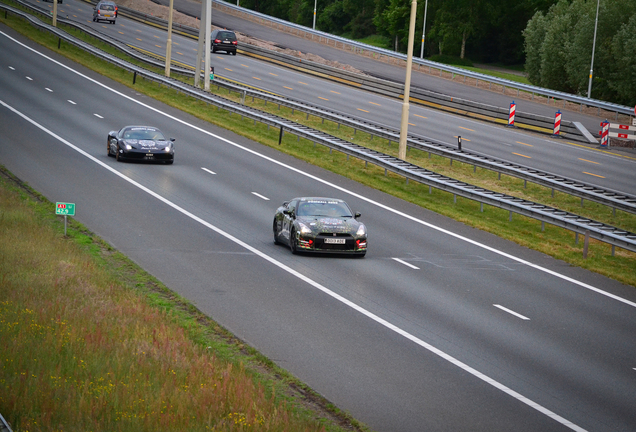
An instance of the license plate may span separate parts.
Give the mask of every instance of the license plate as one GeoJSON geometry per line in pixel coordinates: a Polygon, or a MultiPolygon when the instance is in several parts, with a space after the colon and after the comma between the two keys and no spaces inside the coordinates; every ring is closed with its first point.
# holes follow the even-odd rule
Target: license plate
{"type": "Polygon", "coordinates": [[[228,43],[229,45],[230,41],[229,40],[225,40],[224,43],[228,43]]]}
{"type": "Polygon", "coordinates": [[[111,15],[109,14],[105,14],[104,17],[111,17],[111,15]]]}
{"type": "Polygon", "coordinates": [[[153,159],[154,157],[154,155],[152,154],[146,154],[145,157],[147,159],[153,159]]]}
{"type": "Polygon", "coordinates": [[[325,238],[324,241],[324,243],[331,244],[345,244],[346,240],[347,239],[339,238],[325,238]]]}

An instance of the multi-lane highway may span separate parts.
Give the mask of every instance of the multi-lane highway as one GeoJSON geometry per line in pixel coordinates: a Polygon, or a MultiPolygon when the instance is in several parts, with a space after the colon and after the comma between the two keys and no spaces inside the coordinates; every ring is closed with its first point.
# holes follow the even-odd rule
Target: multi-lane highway
{"type": "Polygon", "coordinates": [[[559,431],[563,430],[628,431],[636,429],[636,412],[632,409],[636,392],[636,293],[634,289],[481,232],[294,159],[172,109],[56,55],[0,25],[0,163],[52,201],[76,202],[76,218],[210,316],[345,410],[377,431],[467,430],[559,431]],[[274,209],[284,200],[301,195],[337,196],[346,199],[370,229],[370,249],[365,259],[297,256],[274,244],[271,229],[274,209]],[[173,166],[119,163],[105,155],[107,131],[132,123],[155,125],[177,140],[176,160],[173,166]]]}
{"type": "MultiPolygon", "coordinates": [[[[409,132],[455,145],[458,136],[462,136],[463,148],[563,176],[589,184],[596,184],[603,188],[621,191],[632,194],[636,193],[634,167],[636,155],[618,155],[570,142],[566,139],[553,139],[457,116],[411,104],[409,132]]],[[[211,55],[216,74],[279,94],[349,114],[398,129],[401,110],[400,101],[303,74],[244,56],[232,56],[219,53],[211,55]]],[[[115,26],[105,23],[92,23],[91,5],[81,1],[67,0],[60,8],[60,14],[97,29],[107,35],[144,50],[154,52],[160,55],[165,55],[166,31],[120,17],[115,26]]],[[[173,60],[193,66],[196,61],[197,43],[191,39],[173,34],[173,60]]],[[[358,57],[339,50],[334,54],[345,56],[341,61],[354,62],[358,57]]],[[[470,95],[486,98],[499,97],[493,93],[484,91],[478,95],[470,95]]],[[[35,0],[38,5],[51,8],[50,4],[35,0]]],[[[463,91],[469,87],[451,83],[463,91]]],[[[403,69],[393,67],[403,75],[403,69]]],[[[382,70],[389,65],[381,64],[382,70]]]]}

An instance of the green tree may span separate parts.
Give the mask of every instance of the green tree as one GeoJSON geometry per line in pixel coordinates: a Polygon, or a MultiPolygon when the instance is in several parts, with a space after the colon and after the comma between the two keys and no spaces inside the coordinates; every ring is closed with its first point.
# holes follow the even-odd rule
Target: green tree
{"type": "Polygon", "coordinates": [[[616,93],[617,97],[616,102],[632,106],[636,106],[636,15],[632,15],[627,23],[623,24],[612,40],[611,49],[615,64],[615,70],[611,72],[609,87],[616,93]]]}
{"type": "MultiPolygon", "coordinates": [[[[545,13],[539,12],[530,20],[524,32],[526,56],[526,68],[530,81],[541,86],[577,94],[587,95],[594,37],[594,24],[596,20],[596,1],[586,0],[561,0],[545,13]]],[[[634,41],[634,36],[629,34],[636,12],[636,0],[600,0],[595,53],[592,92],[593,97],[614,102],[634,100],[633,50],[626,41],[634,41]],[[632,89],[631,93],[623,92],[632,89]]]]}

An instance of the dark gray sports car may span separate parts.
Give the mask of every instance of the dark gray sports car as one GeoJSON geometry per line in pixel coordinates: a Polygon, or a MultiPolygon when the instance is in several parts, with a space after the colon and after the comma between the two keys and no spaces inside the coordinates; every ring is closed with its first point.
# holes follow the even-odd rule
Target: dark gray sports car
{"type": "Polygon", "coordinates": [[[108,156],[115,156],[118,161],[125,159],[151,161],[159,161],[171,165],[174,161],[174,137],[167,140],[161,131],[155,127],[145,126],[126,126],[118,131],[112,131],[108,134],[107,143],[108,156]]]}
{"type": "Polygon", "coordinates": [[[367,250],[367,233],[365,225],[356,219],[362,215],[358,213],[353,214],[347,203],[339,199],[315,197],[301,197],[284,203],[277,209],[273,223],[274,240],[276,244],[283,243],[288,245],[293,253],[302,252],[311,252],[365,255],[367,250]]]}

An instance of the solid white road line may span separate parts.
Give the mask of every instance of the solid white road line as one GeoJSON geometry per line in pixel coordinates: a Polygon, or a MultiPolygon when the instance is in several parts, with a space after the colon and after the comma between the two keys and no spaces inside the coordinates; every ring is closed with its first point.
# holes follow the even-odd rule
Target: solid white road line
{"type": "Polygon", "coordinates": [[[32,81],[34,80],[30,77],[28,76],[27,76],[26,75],[26,79],[32,81]]]}
{"type": "Polygon", "coordinates": [[[393,257],[392,259],[404,265],[413,269],[419,270],[420,268],[413,265],[398,258],[393,257]]]}
{"type": "MultiPolygon", "coordinates": [[[[482,373],[439,349],[409,333],[386,320],[327,288],[290,267],[278,261],[247,243],[237,238],[177,205],[166,198],[118,171],[70,142],[64,139],[29,117],[0,100],[0,104],[59,141],[125,181],[145,192],[179,212],[258,256],[344,304],[352,309],[409,340],[481,380],[569,428],[578,432],[586,432],[584,429],[499,382],[482,373]]],[[[85,77],[90,80],[96,82],[90,78],[85,77]]]]}
{"type": "Polygon", "coordinates": [[[502,310],[519,318],[525,320],[530,320],[530,318],[524,316],[505,307],[497,304],[494,304],[492,305],[502,310]]]}
{"type": "Polygon", "coordinates": [[[250,192],[254,195],[264,200],[269,201],[270,199],[262,195],[257,193],[258,192],[250,192]]]}
{"type": "Polygon", "coordinates": [[[50,92],[52,92],[54,91],[49,88],[46,88],[44,89],[50,92]]]}
{"type": "Polygon", "coordinates": [[[94,116],[99,117],[97,118],[103,119],[104,117],[98,114],[94,113],[94,116]]]}
{"type": "MultiPolygon", "coordinates": [[[[194,125],[135,99],[77,71],[66,65],[18,41],[0,30],[1,35],[26,49],[75,74],[119,96],[209,136],[217,139],[251,154],[323,184],[421,225],[438,231],[514,261],[586,289],[636,308],[636,303],[602,290],[598,288],[502,251],[424,221],[318,177],[291,166],[194,125]]],[[[260,256],[356,310],[399,334],[436,354],[457,366],[557,421],[562,424],[574,430],[581,431],[585,430],[565,419],[511,389],[485,375],[399,328],[365,310],[346,299],[320,285],[301,274],[237,239],[235,241],[260,256]]],[[[54,135],[58,139],[97,163],[110,170],[128,181],[133,182],[114,169],[60,138],[54,135]]],[[[134,184],[157,198],[174,207],[175,205],[141,185],[134,184]]],[[[225,236],[230,236],[193,215],[191,217],[225,236]]],[[[43,127],[17,111],[0,101],[0,103],[42,129],[43,127]]],[[[186,212],[182,208],[178,211],[186,212]]]]}
{"type": "Polygon", "coordinates": [[[67,100],[68,102],[74,105],[76,105],[76,102],[75,102],[71,100],[67,100]]]}
{"type": "Polygon", "coordinates": [[[216,173],[206,168],[202,167],[201,168],[201,169],[211,174],[216,175],[216,173]]]}

